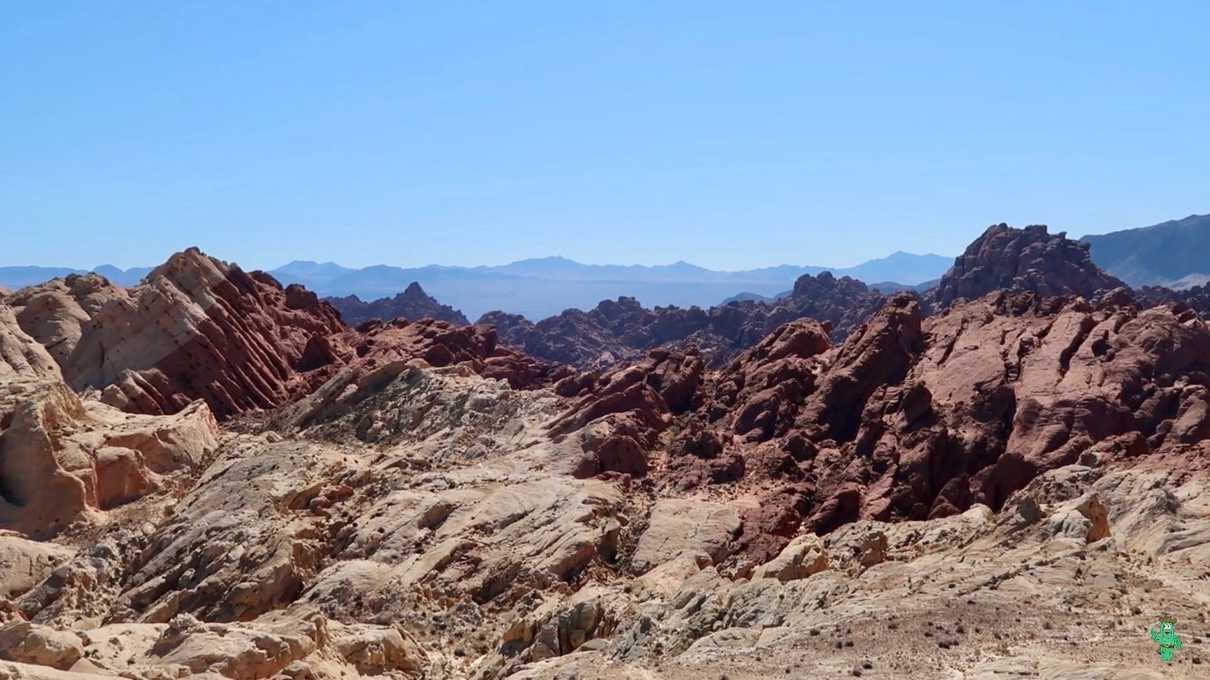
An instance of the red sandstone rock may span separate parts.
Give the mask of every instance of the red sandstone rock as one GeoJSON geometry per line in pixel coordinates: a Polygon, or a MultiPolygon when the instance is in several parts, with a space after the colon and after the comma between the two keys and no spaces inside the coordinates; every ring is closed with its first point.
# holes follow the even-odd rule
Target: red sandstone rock
{"type": "Polygon", "coordinates": [[[110,301],[94,313],[75,350],[64,362],[64,376],[75,389],[105,388],[105,400],[121,408],[156,413],[174,413],[195,398],[204,398],[220,418],[256,408],[269,408],[285,402],[305,388],[297,368],[312,337],[336,334],[343,328],[335,311],[297,285],[284,289],[265,273],[250,274],[191,249],[175,255],[124,296],[110,301]]]}
{"type": "Polygon", "coordinates": [[[394,362],[421,359],[429,366],[440,367],[461,363],[480,375],[507,381],[513,388],[528,389],[548,384],[567,375],[571,371],[560,371],[513,350],[498,345],[495,331],[489,327],[459,326],[429,319],[414,323],[401,319],[388,323],[377,321],[366,322],[353,331],[347,331],[338,336],[338,340],[352,347],[354,356],[346,360],[346,364],[367,370],[394,362]]]}
{"type": "Polygon", "coordinates": [[[996,508],[1040,473],[1075,461],[1084,453],[1097,450],[1107,459],[1139,458],[1152,453],[1184,452],[1210,437],[1210,333],[1206,323],[1171,306],[1142,310],[1112,295],[1092,305],[1079,298],[995,293],[926,319],[913,295],[897,295],[839,348],[829,349],[824,327],[804,320],[784,326],[722,370],[707,372],[676,400],[691,407],[679,413],[654,388],[665,367],[682,365],[693,356],[661,351],[634,365],[619,368],[597,381],[576,384],[589,394],[578,398],[552,429],[561,434],[596,425],[622,424],[642,450],[657,487],[680,490],[722,485],[763,495],[765,507],[746,518],[745,550],[761,558],[780,549],[787,526],[802,524],[822,534],[859,517],[882,519],[941,517],[961,512],[977,502],[996,508]]]}
{"type": "Polygon", "coordinates": [[[1088,244],[1067,239],[1064,233],[1049,235],[1046,226],[1036,225],[1018,229],[1001,224],[991,226],[958,257],[950,271],[945,274],[935,292],[937,302],[948,305],[959,299],[975,299],[996,290],[1032,291],[1046,296],[1063,295],[1082,295],[1088,297],[1099,291],[1125,286],[1122,282],[1100,270],[1090,259],[1088,244]]]}

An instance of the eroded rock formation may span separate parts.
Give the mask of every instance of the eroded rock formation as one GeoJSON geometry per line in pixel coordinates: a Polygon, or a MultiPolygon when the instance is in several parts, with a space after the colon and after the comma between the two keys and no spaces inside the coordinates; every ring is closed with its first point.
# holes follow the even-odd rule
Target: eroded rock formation
{"type": "Polygon", "coordinates": [[[93,313],[74,350],[63,361],[64,378],[76,389],[103,388],[105,401],[124,409],[148,413],[174,413],[194,399],[203,397],[220,418],[256,408],[269,408],[285,402],[307,385],[300,374],[314,362],[308,346],[343,330],[336,312],[301,287],[282,288],[269,275],[245,273],[237,267],[209,257],[194,248],[177,254],[147,276],[146,282],[105,303],[93,313]]]}
{"type": "Polygon", "coordinates": [[[1113,459],[1182,454],[1210,436],[1210,330],[1196,314],[1168,307],[1141,310],[1109,300],[1095,306],[1079,298],[1001,292],[955,305],[942,314],[925,319],[914,296],[897,293],[878,314],[841,345],[831,349],[822,326],[800,321],[783,327],[721,370],[677,382],[676,409],[658,390],[692,356],[665,352],[576,386],[581,395],[555,427],[609,425],[596,442],[627,441],[625,472],[652,475],[658,482],[680,490],[725,486],[761,495],[760,507],[749,513],[751,548],[765,559],[802,525],[821,533],[864,516],[883,520],[941,518],[979,503],[996,509],[1041,472],[1074,463],[1089,450],[1113,459]]]}
{"type": "Polygon", "coordinates": [[[10,380],[23,377],[58,378],[62,376],[59,367],[45,347],[27,334],[19,325],[15,310],[0,300],[0,380],[10,380]]]}
{"type": "Polygon", "coordinates": [[[196,471],[217,444],[218,427],[206,404],[197,401],[173,416],[148,416],[127,414],[93,400],[82,400],[59,380],[11,379],[0,383],[0,526],[37,538],[49,537],[93,510],[106,510],[131,502],[159,488],[161,476],[181,471],[196,471]]]}
{"type": "Polygon", "coordinates": [[[126,291],[96,274],[72,275],[20,290],[7,298],[6,303],[13,307],[21,328],[46,348],[59,364],[63,364],[74,350],[93,317],[107,304],[115,300],[128,300],[126,291]]]}

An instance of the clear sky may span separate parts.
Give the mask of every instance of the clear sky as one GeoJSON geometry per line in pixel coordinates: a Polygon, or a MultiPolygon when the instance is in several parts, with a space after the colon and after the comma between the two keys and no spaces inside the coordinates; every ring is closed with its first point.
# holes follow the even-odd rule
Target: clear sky
{"type": "Polygon", "coordinates": [[[990,222],[1045,223],[1076,236],[1210,212],[1210,2],[659,2],[169,2],[30,0],[0,5],[0,265],[151,265],[189,244],[248,267],[273,267],[293,259],[333,260],[348,265],[493,264],[554,253],[591,263],[664,263],[684,259],[707,267],[734,269],[785,263],[843,266],[898,250],[954,255],[990,222]]]}

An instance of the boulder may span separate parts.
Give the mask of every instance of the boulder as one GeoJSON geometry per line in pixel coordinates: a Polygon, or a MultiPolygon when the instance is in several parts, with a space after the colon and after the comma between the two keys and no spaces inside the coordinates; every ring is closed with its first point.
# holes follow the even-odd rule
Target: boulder
{"type": "Polygon", "coordinates": [[[648,525],[639,540],[631,562],[636,573],[644,573],[674,558],[681,553],[705,553],[717,564],[729,555],[731,542],[740,527],[739,515],[733,507],[707,501],[684,499],[663,499],[656,502],[651,511],[648,525]]]}
{"type": "Polygon", "coordinates": [[[791,541],[776,558],[758,567],[753,574],[753,578],[774,578],[784,582],[806,578],[829,568],[829,562],[822,539],[812,534],[806,534],[798,537],[791,541]]]}
{"type": "Polygon", "coordinates": [[[79,637],[73,633],[58,630],[24,621],[12,621],[0,625],[0,658],[9,661],[52,667],[61,670],[68,670],[83,656],[83,646],[79,637]]]}
{"type": "Polygon", "coordinates": [[[0,532],[0,598],[16,598],[28,591],[45,578],[54,568],[68,560],[74,553],[74,549],[53,543],[29,540],[17,534],[8,532],[0,532]]]}
{"type": "Polygon", "coordinates": [[[198,403],[173,416],[138,416],[125,414],[98,402],[81,399],[61,382],[36,380],[0,383],[0,478],[5,483],[0,503],[0,527],[16,530],[38,539],[51,536],[70,523],[96,510],[106,510],[140,497],[158,487],[157,475],[192,469],[217,445],[218,426],[205,404],[198,403]]]}

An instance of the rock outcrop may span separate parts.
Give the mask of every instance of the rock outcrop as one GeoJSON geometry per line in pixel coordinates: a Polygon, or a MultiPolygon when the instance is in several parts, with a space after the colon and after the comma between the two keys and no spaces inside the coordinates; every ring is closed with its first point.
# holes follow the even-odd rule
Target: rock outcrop
{"type": "Polygon", "coordinates": [[[399,319],[388,323],[372,320],[335,339],[349,347],[352,353],[341,361],[337,376],[366,375],[376,371],[397,372],[399,367],[410,362],[421,366],[442,367],[458,365],[473,373],[506,381],[516,389],[530,389],[547,385],[572,371],[561,370],[499,344],[494,328],[457,325],[427,319],[414,323],[399,319]]]}
{"type": "Polygon", "coordinates": [[[831,349],[824,328],[812,322],[789,323],[724,368],[679,383],[675,408],[658,390],[664,372],[694,356],[664,352],[596,379],[590,375],[563,383],[580,395],[556,429],[601,427],[593,442],[624,442],[626,466],[621,470],[602,464],[590,470],[652,476],[657,484],[680,490],[727,488],[756,495],[760,502],[746,513],[741,549],[759,562],[776,555],[801,524],[820,534],[862,517],[885,520],[937,518],[961,512],[978,503],[1000,510],[1006,499],[1042,472],[1073,463],[1091,449],[1110,459],[1132,460],[1154,454],[1183,456],[1210,436],[1210,328],[1191,311],[1166,306],[1143,310],[1120,296],[1108,296],[1094,305],[1077,298],[1001,292],[953,305],[941,315],[925,318],[914,295],[900,294],[840,346],[831,349]]]}
{"type": "Polygon", "coordinates": [[[13,308],[0,301],[0,380],[11,380],[19,378],[36,378],[57,379],[61,377],[59,366],[45,348],[21,328],[13,308]]]}
{"type": "Polygon", "coordinates": [[[426,319],[433,319],[457,325],[466,325],[470,323],[461,312],[447,305],[443,305],[427,294],[417,282],[412,282],[404,291],[391,298],[384,298],[366,302],[355,295],[325,298],[324,301],[332,305],[340,314],[343,322],[354,326],[373,319],[389,321],[399,318],[415,321],[426,319]]]}
{"type": "Polygon", "coordinates": [[[44,346],[61,366],[73,352],[93,317],[107,304],[115,300],[122,300],[129,304],[126,291],[96,274],[73,275],[59,279],[53,279],[43,284],[22,289],[8,298],[5,302],[13,307],[19,324],[24,331],[44,346]]]}
{"type": "Polygon", "coordinates": [[[1121,281],[1103,272],[1091,260],[1088,244],[1067,239],[1065,233],[1050,235],[1045,225],[1036,225],[1018,229],[1001,224],[991,226],[956,259],[953,266],[942,278],[933,295],[943,307],[959,299],[973,300],[996,290],[1029,291],[1047,296],[1066,295],[1093,296],[1096,292],[1126,286],[1121,281]]]}
{"type": "Polygon", "coordinates": [[[282,287],[266,274],[247,274],[234,265],[211,258],[194,248],[174,255],[125,296],[111,300],[94,313],[76,347],[63,363],[65,379],[76,389],[104,388],[104,400],[123,409],[149,413],[175,413],[196,398],[203,398],[221,419],[251,409],[276,407],[307,389],[310,383],[302,374],[331,363],[336,356],[315,347],[344,330],[336,312],[300,286],[282,287]]]}
{"type": "Polygon", "coordinates": [[[104,404],[81,399],[59,381],[9,380],[0,383],[0,527],[38,538],[50,536],[72,522],[95,511],[108,510],[137,499],[160,487],[162,475],[196,470],[217,444],[218,426],[205,403],[196,402],[173,416],[146,416],[126,414],[104,404]]]}
{"type": "MultiPolygon", "coordinates": [[[[67,527],[46,550],[24,538],[0,536],[0,550],[30,550],[26,577],[0,600],[0,673],[17,677],[114,677],[341,678],[376,675],[410,678],[638,678],[733,677],[866,675],[930,679],[938,673],[1039,673],[1074,680],[1090,666],[1079,642],[1112,640],[1119,671],[1149,668],[1155,653],[1139,635],[1158,606],[1187,622],[1189,636],[1201,635],[1205,595],[1189,565],[1210,560],[1210,516],[1205,505],[1210,455],[1194,424],[1200,319],[1172,320],[1170,311],[1095,307],[1078,301],[1004,295],[953,306],[941,325],[922,319],[914,296],[898,296],[839,348],[817,321],[791,322],[720,370],[706,369],[700,355],[655,349],[631,368],[568,376],[549,389],[519,390],[477,373],[471,360],[434,368],[414,357],[367,365],[347,363],[314,393],[223,436],[194,473],[108,512],[107,521],[67,527]],[[1145,406],[1174,423],[1133,453],[1102,443],[1083,447],[1076,465],[1046,460],[994,509],[945,480],[948,449],[910,443],[967,436],[944,418],[987,408],[979,393],[988,376],[971,369],[1012,340],[1000,331],[1050,326],[1022,361],[1021,389],[1039,399],[1049,388],[1039,373],[1074,343],[1062,391],[1071,392],[1078,375],[1107,399],[1122,388],[1112,376],[1174,374],[1174,404],[1145,406]],[[952,509],[902,521],[895,501],[882,519],[873,517],[881,499],[929,498],[937,483],[952,509]],[[1099,364],[1095,332],[1077,344],[1067,334],[1069,314],[1105,315],[1113,358],[1099,364]],[[604,464],[587,475],[583,460],[622,460],[638,454],[646,470],[604,464]],[[694,467],[674,465],[685,457],[702,461],[710,472],[682,484],[694,467]],[[902,456],[884,450],[885,437],[901,437],[902,456]],[[1098,365],[1106,380],[1087,382],[1098,365]]],[[[61,433],[73,443],[103,439],[110,426],[73,419],[61,433]]],[[[443,324],[396,322],[363,333],[439,331],[466,332],[443,324]]],[[[165,422],[165,416],[132,416],[91,404],[127,422],[165,422]]],[[[1198,677],[1191,661],[1165,670],[1175,677],[1198,677]]],[[[386,348],[407,343],[383,336],[386,348]]]]}
{"type": "Polygon", "coordinates": [[[1148,307],[1168,304],[1179,305],[1195,310],[1203,319],[1210,320],[1210,284],[1194,286],[1181,290],[1172,290],[1167,288],[1146,286],[1134,292],[1134,297],[1140,306],[1148,307]]]}

